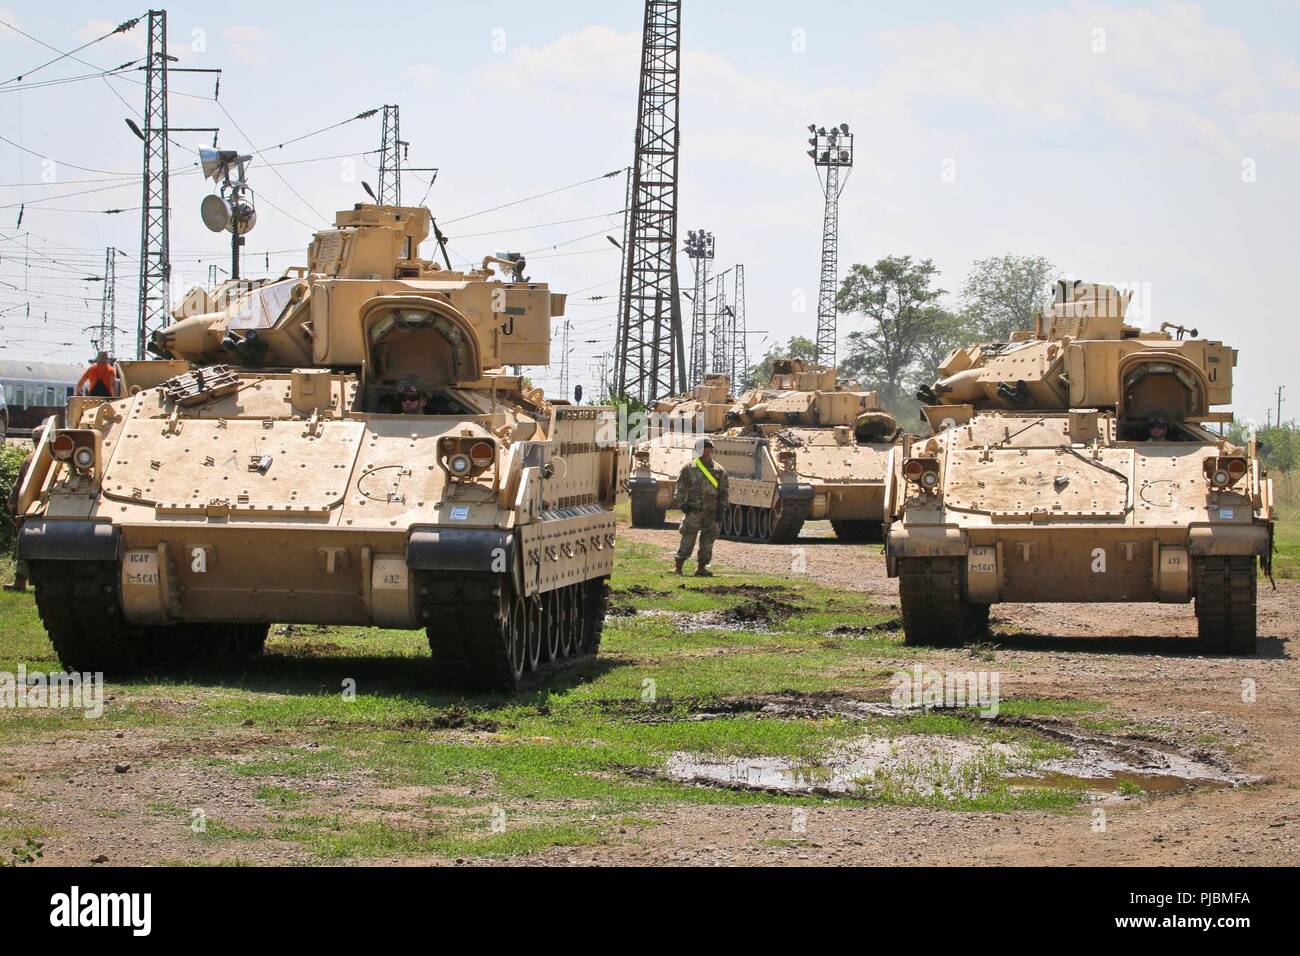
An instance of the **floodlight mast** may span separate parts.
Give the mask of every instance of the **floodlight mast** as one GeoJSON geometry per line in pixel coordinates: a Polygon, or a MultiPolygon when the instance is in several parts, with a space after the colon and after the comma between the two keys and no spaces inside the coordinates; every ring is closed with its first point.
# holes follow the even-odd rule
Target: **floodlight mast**
{"type": "MultiPolygon", "coordinates": [[[[199,152],[202,169],[206,177],[220,183],[220,194],[229,211],[229,218],[224,228],[231,232],[231,278],[237,281],[240,277],[239,251],[244,242],[244,235],[252,229],[256,222],[256,211],[252,200],[253,192],[246,180],[246,166],[252,159],[252,155],[240,155],[237,151],[201,148],[199,152]],[[231,178],[232,167],[235,172],[235,179],[231,178]]],[[[221,228],[208,223],[209,227],[217,230],[221,228]]]]}
{"type": "Polygon", "coordinates": [[[829,129],[810,124],[808,128],[810,149],[806,152],[813,161],[823,187],[825,197],[815,362],[825,365],[834,365],[836,361],[837,341],[837,319],[836,298],[838,282],[838,202],[844,186],[840,177],[840,169],[852,170],[853,162],[853,135],[844,123],[829,129]],[[820,173],[825,170],[824,179],[820,173]]]}
{"type": "Polygon", "coordinates": [[[715,256],[714,235],[706,230],[689,230],[684,245],[685,251],[693,263],[695,280],[692,304],[692,321],[690,343],[690,364],[687,377],[682,383],[685,389],[698,385],[702,380],[707,370],[707,300],[710,264],[715,256]]]}

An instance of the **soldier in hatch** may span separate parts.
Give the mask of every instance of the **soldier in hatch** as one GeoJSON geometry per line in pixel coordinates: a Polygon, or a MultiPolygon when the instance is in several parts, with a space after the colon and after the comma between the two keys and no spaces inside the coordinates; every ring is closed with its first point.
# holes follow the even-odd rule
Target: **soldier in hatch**
{"type": "Polygon", "coordinates": [[[1147,417],[1148,434],[1147,441],[1154,442],[1163,442],[1168,440],[1169,426],[1168,416],[1161,412],[1155,412],[1147,417]]]}
{"type": "Polygon", "coordinates": [[[419,415],[427,413],[426,407],[428,400],[428,396],[421,382],[413,378],[402,379],[399,384],[397,394],[399,413],[409,415],[419,415]]]}
{"type": "Polygon", "coordinates": [[[684,512],[680,526],[681,542],[675,558],[675,573],[681,576],[685,562],[691,557],[698,534],[699,546],[696,576],[713,576],[706,566],[711,562],[713,544],[719,533],[721,516],[728,505],[728,479],[724,468],[713,460],[713,443],[706,437],[699,446],[699,456],[683,467],[677,481],[671,506],[684,512]]]}

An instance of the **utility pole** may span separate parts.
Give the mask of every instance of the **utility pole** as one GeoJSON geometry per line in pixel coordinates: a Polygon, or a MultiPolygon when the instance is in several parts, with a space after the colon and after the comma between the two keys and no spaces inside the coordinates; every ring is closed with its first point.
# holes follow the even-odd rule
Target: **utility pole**
{"type": "Polygon", "coordinates": [[[622,317],[623,327],[618,335],[617,392],[647,402],[684,388],[687,376],[676,261],[677,227],[681,0],[646,0],[643,34],[630,222],[625,250],[622,317]]]}
{"type": "Polygon", "coordinates": [[[116,358],[115,343],[115,260],[118,252],[115,247],[107,247],[103,277],[104,283],[101,304],[101,316],[96,345],[96,351],[106,351],[111,358],[116,358]]]}
{"type": "Polygon", "coordinates": [[[571,321],[566,319],[562,328],[560,381],[560,388],[561,396],[566,400],[570,400],[569,388],[570,376],[570,341],[571,321]]]}
{"type": "MultiPolygon", "coordinates": [[[[629,276],[626,269],[621,268],[620,272],[615,335],[613,354],[615,361],[623,354],[623,339],[626,327],[625,296],[629,276]]],[[[633,169],[630,165],[625,171],[625,193],[621,237],[622,242],[618,247],[621,253],[626,256],[630,247],[630,233],[632,194],[633,169]]],[[[605,397],[610,398],[614,397],[618,382],[611,380],[606,388],[605,397]]]]}
{"type": "Polygon", "coordinates": [[[1277,412],[1276,421],[1279,427],[1281,427],[1283,420],[1281,410],[1283,401],[1282,396],[1284,386],[1279,385],[1277,389],[1277,412]]]}
{"type": "Polygon", "coordinates": [[[682,383],[683,391],[699,384],[707,370],[707,303],[710,265],[715,255],[713,234],[702,230],[689,230],[685,245],[685,250],[692,263],[694,272],[694,289],[692,303],[689,374],[682,383]]]}
{"type": "Polygon", "coordinates": [[[842,169],[852,170],[853,162],[853,137],[846,123],[829,130],[823,127],[809,126],[811,148],[806,153],[813,159],[825,196],[815,362],[824,365],[834,365],[836,361],[837,339],[837,321],[836,298],[838,288],[838,201],[848,177],[842,183],[840,175],[842,169]]]}
{"type": "Polygon", "coordinates": [[[147,15],[148,31],[145,71],[145,103],[143,130],[128,118],[126,123],[143,142],[141,229],[136,358],[143,359],[146,353],[146,344],[153,332],[170,323],[169,166],[169,134],[176,132],[214,132],[215,128],[174,128],[168,126],[168,76],[170,72],[221,73],[219,69],[180,69],[169,65],[175,59],[167,53],[167,14],[165,10],[150,10],[147,15]]]}

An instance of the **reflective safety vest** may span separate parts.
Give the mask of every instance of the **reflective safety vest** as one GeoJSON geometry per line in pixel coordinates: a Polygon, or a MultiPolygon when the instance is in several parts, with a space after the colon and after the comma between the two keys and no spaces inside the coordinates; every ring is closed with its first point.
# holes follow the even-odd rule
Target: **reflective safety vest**
{"type": "Polygon", "coordinates": [[[714,475],[711,473],[700,458],[695,458],[695,466],[700,470],[714,488],[714,489],[718,489],[718,482],[714,475]]]}

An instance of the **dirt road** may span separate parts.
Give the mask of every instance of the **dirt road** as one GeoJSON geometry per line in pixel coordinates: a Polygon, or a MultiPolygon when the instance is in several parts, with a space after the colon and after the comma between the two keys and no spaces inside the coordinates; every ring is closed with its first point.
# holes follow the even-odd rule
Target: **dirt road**
{"type": "MultiPolygon", "coordinates": [[[[1148,731],[1158,745],[1223,759],[1260,780],[1251,786],[1131,797],[1107,796],[1086,813],[961,813],[917,808],[830,806],[808,810],[806,819],[793,817],[789,807],[676,808],[624,844],[553,852],[545,858],[554,863],[963,864],[1295,865],[1300,833],[1300,740],[1300,666],[1296,654],[1300,617],[1300,582],[1278,580],[1276,591],[1263,581],[1259,598],[1260,654],[1248,659],[1196,657],[1188,644],[1196,625],[1189,605],[1005,605],[994,609],[995,662],[975,664],[966,651],[936,651],[924,659],[938,669],[996,668],[1002,673],[1002,696],[1100,700],[1109,704],[1106,713],[1148,731]]],[[[786,548],[718,541],[714,559],[719,565],[788,575],[801,547],[808,577],[822,584],[869,593],[885,604],[897,605],[896,584],[886,576],[878,547],[844,546],[826,538],[810,537],[786,548]]],[[[670,550],[674,533],[625,529],[629,537],[670,550]]]]}

